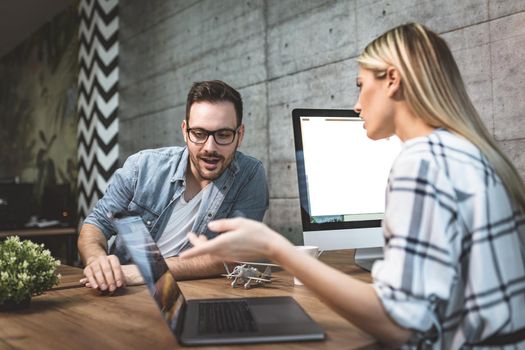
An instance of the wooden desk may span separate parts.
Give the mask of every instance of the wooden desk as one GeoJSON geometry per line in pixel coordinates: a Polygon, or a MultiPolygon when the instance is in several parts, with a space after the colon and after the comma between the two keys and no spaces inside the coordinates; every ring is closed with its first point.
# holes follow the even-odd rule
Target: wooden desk
{"type": "Polygon", "coordinates": [[[75,288],[84,288],[84,285],[80,283],[80,279],[84,277],[82,269],[77,267],[70,266],[64,265],[60,265],[57,270],[59,274],[60,272],[61,277],[60,281],[58,285],[51,288],[54,290],[60,289],[75,288]]]}
{"type": "MultiPolygon", "coordinates": [[[[96,292],[74,284],[76,279],[82,276],[81,269],[61,267],[61,272],[66,279],[55,289],[33,299],[29,309],[8,313],[0,313],[0,348],[29,349],[35,348],[42,349],[166,349],[181,348],[162,319],[145,286],[128,287],[113,296],[101,296],[96,292]]],[[[322,342],[305,342],[268,344],[241,346],[206,347],[203,349],[283,349],[368,349],[375,349],[379,348],[370,337],[326,307],[304,286],[293,286],[293,278],[287,272],[282,271],[275,273],[277,278],[267,287],[248,290],[240,288],[232,289],[225,278],[215,278],[180,282],[180,286],[187,299],[199,298],[292,295],[309,314],[327,332],[327,340],[322,342]]],[[[353,251],[326,252],[321,259],[340,268],[366,281],[370,280],[369,274],[350,264],[353,260],[353,251]]]]}
{"type": "Polygon", "coordinates": [[[76,247],[77,231],[75,227],[54,227],[52,228],[28,228],[18,229],[0,230],[0,238],[4,238],[12,236],[18,236],[23,239],[29,239],[33,238],[40,239],[50,237],[66,237],[66,265],[73,265],[76,259],[77,251],[76,247]]]}

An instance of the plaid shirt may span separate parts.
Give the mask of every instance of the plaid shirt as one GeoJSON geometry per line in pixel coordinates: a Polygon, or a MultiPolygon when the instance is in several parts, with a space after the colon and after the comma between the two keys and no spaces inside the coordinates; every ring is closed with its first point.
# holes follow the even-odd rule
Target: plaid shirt
{"type": "MultiPolygon", "coordinates": [[[[383,226],[385,237],[385,257],[373,266],[374,287],[387,312],[400,326],[414,330],[414,335],[406,348],[456,349],[461,348],[485,348],[472,345],[494,335],[507,334],[525,327],[525,218],[515,213],[503,185],[491,166],[477,148],[463,138],[439,128],[430,135],[407,141],[392,168],[388,182],[386,210],[383,226]]],[[[525,349],[525,340],[518,344],[499,348],[525,349]]]]}

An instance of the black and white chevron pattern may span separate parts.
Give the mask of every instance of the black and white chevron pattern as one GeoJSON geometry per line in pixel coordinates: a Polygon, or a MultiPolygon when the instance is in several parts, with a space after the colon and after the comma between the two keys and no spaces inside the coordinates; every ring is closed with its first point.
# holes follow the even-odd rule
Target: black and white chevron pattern
{"type": "Polygon", "coordinates": [[[118,40],[118,29],[119,25],[118,10],[118,0],[81,0],[79,6],[80,26],[79,35],[80,43],[79,58],[80,68],[78,82],[79,94],[77,107],[79,116],[78,131],[78,156],[79,172],[78,177],[79,199],[78,203],[79,219],[83,220],[106,189],[108,181],[118,166],[118,132],[119,126],[117,114],[119,101],[118,88],[119,73],[118,62],[119,45],[118,40]]]}

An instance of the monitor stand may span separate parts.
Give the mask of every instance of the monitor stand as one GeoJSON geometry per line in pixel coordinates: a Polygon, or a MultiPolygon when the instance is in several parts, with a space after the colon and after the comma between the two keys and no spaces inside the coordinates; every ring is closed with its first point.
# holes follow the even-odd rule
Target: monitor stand
{"type": "Polygon", "coordinates": [[[383,258],[383,247],[377,247],[375,248],[364,248],[356,249],[354,260],[356,265],[368,271],[371,271],[372,266],[375,261],[383,258]]]}

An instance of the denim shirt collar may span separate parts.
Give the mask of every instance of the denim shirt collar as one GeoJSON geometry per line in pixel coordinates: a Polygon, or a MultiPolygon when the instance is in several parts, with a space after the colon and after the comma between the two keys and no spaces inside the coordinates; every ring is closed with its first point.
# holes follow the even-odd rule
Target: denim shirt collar
{"type": "Polygon", "coordinates": [[[185,177],[186,171],[188,164],[189,155],[188,148],[184,146],[184,151],[183,151],[179,165],[176,170],[174,175],[170,180],[172,183],[177,181],[177,180],[181,181],[185,181],[185,177]]]}

